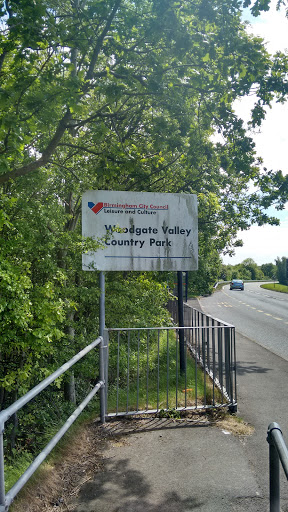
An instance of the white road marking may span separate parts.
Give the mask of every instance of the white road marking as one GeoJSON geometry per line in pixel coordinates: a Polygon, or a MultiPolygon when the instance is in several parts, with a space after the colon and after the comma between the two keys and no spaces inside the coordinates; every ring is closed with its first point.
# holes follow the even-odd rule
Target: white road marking
{"type": "MultiPolygon", "coordinates": [[[[266,313],[262,310],[257,309],[257,308],[250,305],[241,300],[237,299],[233,297],[235,301],[239,303],[240,304],[245,305],[245,306],[255,310],[260,313],[264,313],[267,316],[269,316],[276,320],[281,321],[283,321],[287,326],[288,324],[288,322],[284,321],[284,319],[282,318],[276,317],[269,313],[266,313]]],[[[272,298],[277,298],[266,294],[258,293],[260,292],[255,292],[248,290],[251,293],[255,293],[262,296],[264,295],[264,296],[272,298]]],[[[234,307],[231,305],[227,304],[227,302],[222,302],[220,306],[220,304],[217,305],[222,308],[222,304],[225,307],[234,307]]],[[[222,292],[230,298],[231,298],[231,295],[227,294],[223,289],[222,292]]],[[[277,299],[280,300],[286,300],[284,299],[277,299]]]]}

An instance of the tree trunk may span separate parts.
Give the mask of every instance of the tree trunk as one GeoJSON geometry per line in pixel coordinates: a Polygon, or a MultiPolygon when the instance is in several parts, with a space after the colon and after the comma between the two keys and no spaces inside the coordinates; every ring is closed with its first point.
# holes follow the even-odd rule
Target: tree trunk
{"type": "Polygon", "coordinates": [[[75,383],[74,372],[72,371],[67,375],[67,379],[64,383],[64,399],[69,402],[76,404],[76,394],[75,383]]]}

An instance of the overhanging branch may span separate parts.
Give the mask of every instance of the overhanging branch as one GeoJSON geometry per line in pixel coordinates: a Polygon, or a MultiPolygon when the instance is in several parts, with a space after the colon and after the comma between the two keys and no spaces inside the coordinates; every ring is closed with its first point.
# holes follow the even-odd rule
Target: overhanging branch
{"type": "Polygon", "coordinates": [[[54,152],[58,145],[67,127],[67,123],[71,118],[71,114],[69,109],[64,116],[60,121],[57,129],[53,137],[42,154],[40,158],[21,167],[15,169],[0,176],[0,185],[16,178],[22,176],[26,175],[34,171],[47,164],[51,156],[54,152]]]}

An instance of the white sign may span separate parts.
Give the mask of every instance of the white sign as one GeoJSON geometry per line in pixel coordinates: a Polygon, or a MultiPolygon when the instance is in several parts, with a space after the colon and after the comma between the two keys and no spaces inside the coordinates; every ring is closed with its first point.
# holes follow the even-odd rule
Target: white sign
{"type": "Polygon", "coordinates": [[[102,238],[102,248],[94,252],[83,254],[82,262],[84,270],[117,270],[143,271],[198,270],[198,234],[197,199],[196,195],[186,194],[175,194],[114,191],[99,191],[88,191],[83,195],[82,206],[82,231],[83,237],[102,238]]]}

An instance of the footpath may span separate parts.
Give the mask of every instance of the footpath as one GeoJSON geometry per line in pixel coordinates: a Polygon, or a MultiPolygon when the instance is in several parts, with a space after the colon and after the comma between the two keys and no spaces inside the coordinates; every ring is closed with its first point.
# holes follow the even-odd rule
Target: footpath
{"type": "MultiPolygon", "coordinates": [[[[241,335],[236,335],[238,399],[238,416],[255,427],[254,433],[249,436],[237,437],[223,429],[205,422],[193,423],[185,422],[179,427],[174,420],[167,421],[151,420],[142,428],[134,428],[129,435],[122,436],[119,432],[119,442],[108,443],[107,448],[104,452],[103,471],[96,474],[94,479],[83,485],[76,502],[71,509],[76,512],[221,512],[269,512],[269,470],[268,445],[266,438],[268,425],[275,420],[280,425],[287,445],[288,443],[288,409],[287,405],[288,373],[288,362],[282,359],[241,335]]],[[[288,512],[288,484],[281,469],[281,512],[288,512]]],[[[113,429],[112,425],[106,425],[102,429],[113,429]]]]}

